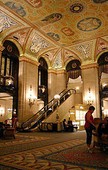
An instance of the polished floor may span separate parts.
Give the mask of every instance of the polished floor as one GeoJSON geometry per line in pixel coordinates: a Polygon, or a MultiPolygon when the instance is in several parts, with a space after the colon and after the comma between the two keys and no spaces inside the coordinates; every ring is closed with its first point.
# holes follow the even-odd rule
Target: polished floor
{"type": "Polygon", "coordinates": [[[43,159],[45,155],[55,153],[53,152],[61,151],[65,149],[71,148],[78,145],[85,143],[85,131],[77,131],[73,132],[30,132],[16,133],[16,138],[14,139],[0,139],[0,170],[94,170],[94,168],[93,168],[78,166],[66,163],[56,162],[51,161],[43,159]]]}

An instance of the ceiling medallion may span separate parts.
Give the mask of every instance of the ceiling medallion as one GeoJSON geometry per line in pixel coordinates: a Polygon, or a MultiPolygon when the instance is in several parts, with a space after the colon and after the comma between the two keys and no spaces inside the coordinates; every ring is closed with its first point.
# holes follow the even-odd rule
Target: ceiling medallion
{"type": "Polygon", "coordinates": [[[12,52],[12,46],[8,45],[7,47],[7,51],[10,52],[12,52]]]}
{"type": "Polygon", "coordinates": [[[108,62],[108,56],[106,56],[105,59],[106,62],[108,62]]]}
{"type": "Polygon", "coordinates": [[[103,3],[108,1],[108,0],[93,0],[95,4],[96,3],[103,3]]]}
{"type": "Polygon", "coordinates": [[[79,29],[83,31],[92,31],[98,29],[101,25],[101,20],[97,18],[91,17],[87,17],[89,18],[86,18],[78,22],[77,27],[79,29]]]}
{"type": "Polygon", "coordinates": [[[70,6],[70,11],[74,13],[78,13],[82,11],[83,9],[83,5],[79,3],[76,3],[70,6]]]}
{"type": "Polygon", "coordinates": [[[72,63],[72,68],[76,68],[77,66],[77,64],[76,63],[72,63]]]}
{"type": "Polygon", "coordinates": [[[46,34],[55,40],[55,41],[59,41],[60,39],[59,35],[52,32],[50,32],[46,34]]]}

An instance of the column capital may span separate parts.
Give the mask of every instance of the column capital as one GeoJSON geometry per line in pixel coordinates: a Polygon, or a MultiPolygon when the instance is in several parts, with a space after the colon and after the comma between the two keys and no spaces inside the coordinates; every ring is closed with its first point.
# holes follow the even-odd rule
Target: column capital
{"type": "Polygon", "coordinates": [[[19,62],[26,62],[39,66],[39,62],[35,60],[35,61],[24,56],[20,56],[19,58],[19,62]]]}

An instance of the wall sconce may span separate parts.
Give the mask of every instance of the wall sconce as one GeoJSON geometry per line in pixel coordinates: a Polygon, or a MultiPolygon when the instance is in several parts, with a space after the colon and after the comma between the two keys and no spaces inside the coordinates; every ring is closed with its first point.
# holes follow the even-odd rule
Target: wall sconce
{"type": "Polygon", "coordinates": [[[44,93],[46,89],[46,86],[44,85],[40,85],[39,88],[40,93],[44,93]]]}
{"type": "Polygon", "coordinates": [[[92,105],[93,103],[93,97],[91,93],[91,89],[89,88],[87,99],[87,104],[92,105]]]}
{"type": "Polygon", "coordinates": [[[0,116],[2,117],[4,114],[4,109],[3,106],[2,108],[0,104],[0,116]]]}
{"type": "Polygon", "coordinates": [[[29,101],[29,105],[30,107],[35,104],[36,98],[33,94],[32,86],[30,84],[29,98],[28,96],[29,101]]]}

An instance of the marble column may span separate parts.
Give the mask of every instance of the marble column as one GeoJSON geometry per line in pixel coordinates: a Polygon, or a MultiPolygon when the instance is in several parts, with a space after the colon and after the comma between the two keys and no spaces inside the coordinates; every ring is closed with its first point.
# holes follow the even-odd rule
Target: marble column
{"type": "Polygon", "coordinates": [[[94,113],[94,117],[100,117],[100,104],[99,89],[99,82],[98,69],[98,65],[96,64],[89,64],[91,65],[82,66],[82,72],[83,88],[83,103],[86,104],[88,103],[89,105],[91,102],[91,105],[94,105],[96,109],[94,113]]]}
{"type": "Polygon", "coordinates": [[[19,77],[18,94],[18,102],[19,100],[18,107],[18,119],[20,124],[31,117],[32,116],[36,113],[38,109],[37,108],[37,100],[38,86],[38,62],[30,60],[23,56],[24,57],[20,57],[19,62],[19,77]],[[29,103],[29,99],[30,95],[32,95],[32,96],[37,98],[33,104],[35,105],[33,105],[29,103]],[[30,94],[31,92],[32,94],[30,94]]]}

